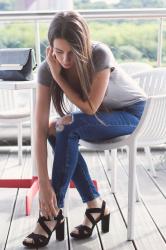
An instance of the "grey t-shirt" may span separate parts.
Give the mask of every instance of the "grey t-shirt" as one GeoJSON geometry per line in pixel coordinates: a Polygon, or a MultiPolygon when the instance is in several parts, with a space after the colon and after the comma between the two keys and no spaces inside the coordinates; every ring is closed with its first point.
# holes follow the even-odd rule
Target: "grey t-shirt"
{"type": "MultiPolygon", "coordinates": [[[[92,58],[95,72],[98,72],[109,67],[111,72],[108,85],[105,96],[103,100],[104,106],[113,109],[118,109],[124,107],[129,106],[140,101],[143,101],[147,99],[147,97],[143,90],[138,86],[134,79],[131,78],[123,69],[119,67],[115,60],[113,55],[109,47],[102,43],[94,43],[92,46],[92,58]]],[[[48,65],[45,60],[40,66],[38,70],[38,82],[49,87],[53,79],[48,65]]]]}

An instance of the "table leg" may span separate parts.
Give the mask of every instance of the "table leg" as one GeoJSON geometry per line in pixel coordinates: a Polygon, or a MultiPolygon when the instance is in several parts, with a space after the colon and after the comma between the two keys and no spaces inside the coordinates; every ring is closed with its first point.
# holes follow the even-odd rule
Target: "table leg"
{"type": "Polygon", "coordinates": [[[27,216],[30,215],[31,208],[32,202],[33,199],[39,189],[38,183],[38,179],[36,171],[35,154],[34,149],[35,151],[34,143],[35,145],[35,139],[34,141],[35,135],[35,112],[36,94],[36,88],[32,88],[31,91],[31,156],[32,174],[32,179],[31,186],[30,186],[26,196],[26,214],[27,216]]]}

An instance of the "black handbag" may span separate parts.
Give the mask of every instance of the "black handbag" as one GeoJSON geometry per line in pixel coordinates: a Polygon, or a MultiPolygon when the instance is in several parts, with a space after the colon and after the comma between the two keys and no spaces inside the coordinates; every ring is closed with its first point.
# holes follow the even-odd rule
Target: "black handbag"
{"type": "Polygon", "coordinates": [[[34,54],[33,49],[29,48],[7,48],[3,49],[0,49],[0,78],[1,80],[10,81],[25,81],[32,80],[33,78],[33,70],[34,70],[36,66],[34,54]]]}

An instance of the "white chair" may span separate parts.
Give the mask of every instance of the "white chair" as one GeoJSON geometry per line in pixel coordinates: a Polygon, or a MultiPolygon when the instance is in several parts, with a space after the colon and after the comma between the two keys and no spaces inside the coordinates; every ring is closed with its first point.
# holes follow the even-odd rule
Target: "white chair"
{"type": "MultiPolygon", "coordinates": [[[[158,67],[160,68],[155,68],[145,71],[137,73],[131,76],[137,81],[137,82],[139,86],[143,89],[148,96],[154,96],[159,95],[166,94],[166,68],[164,67],[158,67]]],[[[150,145],[149,147],[145,147],[144,149],[149,161],[149,170],[151,170],[153,175],[153,177],[157,177],[157,176],[154,164],[153,163],[152,156],[150,150],[150,145]]]]}
{"type": "Polygon", "coordinates": [[[149,70],[153,68],[150,64],[141,62],[123,62],[125,63],[120,63],[119,65],[124,71],[130,75],[132,75],[136,73],[143,72],[149,70]]]}
{"type": "Polygon", "coordinates": [[[159,67],[157,68],[153,68],[149,70],[147,70],[143,72],[139,72],[132,75],[132,79],[133,77],[137,82],[140,87],[144,89],[145,92],[148,96],[165,94],[166,92],[166,67],[159,67]]]}
{"type": "MultiPolygon", "coordinates": [[[[95,150],[115,150],[124,146],[128,146],[129,152],[129,168],[128,191],[128,213],[127,240],[134,240],[134,217],[135,213],[134,210],[135,206],[136,184],[136,154],[138,145],[143,147],[153,145],[157,145],[165,142],[166,134],[166,95],[162,96],[149,97],[146,104],[144,111],[138,126],[135,130],[131,135],[118,137],[117,138],[99,143],[93,143],[82,140],[80,140],[80,144],[87,148],[95,150]]],[[[112,169],[114,173],[114,183],[116,180],[115,171],[112,169]]],[[[112,166],[115,168],[117,166],[112,166]]]]}
{"type": "Polygon", "coordinates": [[[22,124],[25,122],[30,121],[30,110],[28,111],[23,108],[21,108],[17,107],[15,98],[14,94],[14,90],[6,90],[0,89],[0,124],[12,125],[16,125],[18,130],[17,136],[18,144],[18,156],[19,164],[22,164],[22,124]]]}
{"type": "MultiPolygon", "coordinates": [[[[120,63],[119,65],[125,72],[131,76],[138,73],[138,74],[148,70],[154,69],[153,68],[150,64],[142,62],[138,62],[132,61],[134,62],[128,62],[120,63]]],[[[105,153],[105,159],[106,165],[108,170],[110,170],[109,155],[109,151],[106,150],[105,153]]],[[[139,188],[137,185],[137,201],[139,201],[139,188]]],[[[146,148],[146,152],[149,156],[150,153],[149,148],[146,148]]],[[[115,150],[111,153],[114,155],[116,155],[116,151],[115,150]]],[[[154,169],[152,163],[151,165],[151,169],[154,169]]],[[[153,171],[153,175],[155,176],[155,171],[153,171]]],[[[123,150],[124,148],[119,149],[123,152],[123,150]]],[[[115,192],[113,189],[113,193],[115,192]]],[[[150,160],[150,157],[149,158],[150,160]]]]}

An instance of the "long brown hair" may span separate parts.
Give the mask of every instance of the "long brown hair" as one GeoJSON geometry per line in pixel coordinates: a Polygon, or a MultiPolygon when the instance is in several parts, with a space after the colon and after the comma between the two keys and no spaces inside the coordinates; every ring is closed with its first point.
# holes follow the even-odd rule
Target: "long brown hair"
{"type": "MultiPolygon", "coordinates": [[[[65,39],[70,45],[74,54],[75,60],[75,64],[77,73],[79,80],[80,86],[78,93],[82,100],[87,100],[92,108],[92,104],[90,103],[88,95],[90,90],[90,86],[92,82],[93,67],[92,58],[92,51],[89,31],[88,26],[86,22],[82,16],[76,12],[71,11],[60,12],[56,14],[51,23],[48,32],[48,38],[51,48],[53,45],[54,39],[59,38],[65,39]]],[[[59,85],[52,82],[51,86],[51,90],[52,98],[56,111],[62,116],[66,113],[68,113],[64,100],[64,94],[59,85]]]]}

